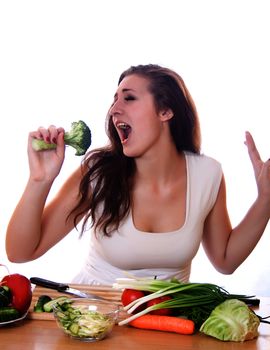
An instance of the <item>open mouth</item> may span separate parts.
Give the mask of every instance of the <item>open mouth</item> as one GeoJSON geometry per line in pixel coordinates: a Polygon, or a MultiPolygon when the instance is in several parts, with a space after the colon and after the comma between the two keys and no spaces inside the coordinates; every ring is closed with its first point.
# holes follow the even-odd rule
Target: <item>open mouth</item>
{"type": "Polygon", "coordinates": [[[116,125],[120,135],[121,141],[123,143],[127,141],[129,136],[131,132],[131,126],[123,122],[118,122],[120,123],[116,123],[118,124],[116,125]]]}

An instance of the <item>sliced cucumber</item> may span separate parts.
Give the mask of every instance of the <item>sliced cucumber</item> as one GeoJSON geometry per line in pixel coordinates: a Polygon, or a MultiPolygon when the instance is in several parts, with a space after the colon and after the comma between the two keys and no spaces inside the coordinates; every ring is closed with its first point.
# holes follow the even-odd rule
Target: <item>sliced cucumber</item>
{"type": "Polygon", "coordinates": [[[111,318],[97,311],[92,311],[78,307],[74,307],[70,304],[62,303],[62,305],[58,304],[56,307],[57,311],[56,315],[60,324],[62,325],[64,332],[74,337],[79,338],[84,338],[101,339],[110,331],[113,326],[114,322],[111,318]]]}
{"type": "Polygon", "coordinates": [[[53,299],[52,300],[48,302],[43,305],[43,308],[45,312],[52,312],[53,310],[53,305],[58,304],[60,305],[64,303],[70,303],[70,299],[67,297],[63,296],[61,297],[60,297],[53,299]]]}
{"type": "Polygon", "coordinates": [[[44,309],[44,305],[52,300],[52,298],[50,296],[46,295],[41,295],[38,299],[35,305],[34,306],[34,311],[37,312],[42,312],[46,311],[44,309]]]}
{"type": "Polygon", "coordinates": [[[69,330],[73,335],[77,335],[79,332],[79,327],[78,323],[73,323],[69,326],[69,330]]]}

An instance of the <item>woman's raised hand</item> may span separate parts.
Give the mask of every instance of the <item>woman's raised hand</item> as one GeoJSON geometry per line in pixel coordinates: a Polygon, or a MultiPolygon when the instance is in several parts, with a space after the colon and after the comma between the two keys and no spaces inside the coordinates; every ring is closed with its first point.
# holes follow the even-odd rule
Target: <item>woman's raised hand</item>
{"type": "Polygon", "coordinates": [[[59,173],[63,163],[65,154],[64,133],[64,128],[58,128],[52,125],[47,129],[41,126],[35,131],[29,133],[28,142],[28,154],[30,173],[30,177],[36,181],[53,181],[59,173]],[[35,151],[32,146],[32,142],[33,138],[43,140],[48,143],[54,143],[58,145],[55,149],[39,151],[35,151]]]}
{"type": "Polygon", "coordinates": [[[249,132],[246,132],[246,138],[245,143],[247,147],[249,156],[253,167],[258,189],[258,194],[268,196],[265,198],[269,198],[269,202],[270,200],[270,160],[269,158],[266,162],[262,161],[261,157],[257,149],[256,145],[252,136],[249,132]]]}

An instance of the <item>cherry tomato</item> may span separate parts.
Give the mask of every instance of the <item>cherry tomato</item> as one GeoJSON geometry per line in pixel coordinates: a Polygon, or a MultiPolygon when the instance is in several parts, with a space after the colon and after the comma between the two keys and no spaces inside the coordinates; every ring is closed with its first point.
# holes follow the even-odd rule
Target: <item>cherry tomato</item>
{"type": "MultiPolygon", "coordinates": [[[[146,307],[149,307],[160,303],[164,301],[170,300],[173,298],[169,296],[162,296],[148,301],[146,307]]],[[[166,315],[164,316],[171,315],[172,313],[172,309],[170,308],[162,308],[164,309],[160,309],[154,310],[150,312],[151,314],[160,315],[166,315]]]]}
{"type": "Polygon", "coordinates": [[[1,282],[1,285],[9,287],[12,295],[11,304],[11,306],[18,310],[21,314],[25,313],[29,308],[31,303],[32,297],[32,293],[31,284],[30,280],[26,277],[22,275],[15,273],[17,274],[11,274],[4,277],[1,282]]]}

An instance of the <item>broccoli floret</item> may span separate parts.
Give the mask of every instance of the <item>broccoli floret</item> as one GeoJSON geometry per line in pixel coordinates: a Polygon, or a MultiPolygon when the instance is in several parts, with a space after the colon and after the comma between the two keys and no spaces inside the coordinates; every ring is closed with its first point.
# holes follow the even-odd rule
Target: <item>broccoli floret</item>
{"type": "Polygon", "coordinates": [[[64,138],[65,144],[73,147],[76,151],[75,155],[84,155],[91,144],[91,133],[90,129],[86,124],[86,123],[80,120],[81,121],[75,122],[74,121],[71,125],[71,129],[70,131],[65,133],[64,138]]]}
{"type": "MultiPolygon", "coordinates": [[[[76,151],[75,155],[79,156],[84,155],[91,144],[91,133],[90,129],[85,122],[80,120],[80,121],[71,123],[71,129],[69,132],[65,132],[64,137],[64,141],[66,145],[73,147],[76,151]]],[[[37,151],[47,150],[56,148],[56,144],[52,143],[47,143],[43,140],[33,139],[32,144],[33,149],[37,151]]]]}

